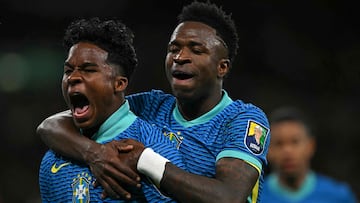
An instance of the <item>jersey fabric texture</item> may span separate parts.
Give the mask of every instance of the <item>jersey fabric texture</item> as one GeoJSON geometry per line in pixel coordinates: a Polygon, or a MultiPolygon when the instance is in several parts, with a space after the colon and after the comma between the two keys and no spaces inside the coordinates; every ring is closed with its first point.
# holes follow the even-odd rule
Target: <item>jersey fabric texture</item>
{"type": "Polygon", "coordinates": [[[336,181],[329,177],[325,176],[312,172],[310,172],[307,176],[304,182],[298,191],[294,192],[279,184],[278,177],[274,174],[270,174],[266,177],[264,186],[262,202],[267,203],[271,203],[275,202],[280,203],[346,203],[357,203],[355,196],[347,184],[336,181]]]}
{"type": "MultiPolygon", "coordinates": [[[[92,184],[95,179],[88,167],[79,163],[73,162],[49,150],[43,158],[40,167],[39,180],[42,203],[60,203],[69,202],[78,203],[101,202],[145,202],[144,195],[148,202],[175,202],[160,193],[156,187],[147,178],[142,178],[142,188],[143,194],[138,195],[138,197],[131,201],[115,200],[109,198],[101,199],[102,187],[94,188],[92,184]]],[[[129,105],[127,101],[123,105],[102,124],[98,132],[91,138],[100,143],[105,143],[113,140],[117,140],[125,138],[131,138],[142,142],[144,146],[152,148],[155,151],[168,159],[174,164],[181,168],[186,169],[183,160],[175,145],[166,138],[161,130],[136,117],[129,109],[129,105]]]]}
{"type": "Polygon", "coordinates": [[[175,97],[160,90],[151,90],[153,91],[134,94],[127,97],[134,113],[143,119],[160,127],[166,132],[165,135],[176,144],[183,156],[186,164],[187,170],[192,173],[204,176],[211,177],[215,177],[215,165],[218,160],[225,157],[237,158],[246,161],[258,170],[260,177],[252,191],[251,195],[248,199],[249,202],[259,202],[263,181],[264,167],[267,163],[266,156],[270,139],[269,124],[266,116],[261,109],[251,104],[247,104],[239,100],[233,101],[224,90],[221,102],[210,111],[200,117],[190,121],[186,121],[181,115],[177,107],[175,97]],[[253,150],[246,142],[247,137],[253,136],[254,127],[261,127],[263,133],[261,137],[261,150],[253,150]]]}

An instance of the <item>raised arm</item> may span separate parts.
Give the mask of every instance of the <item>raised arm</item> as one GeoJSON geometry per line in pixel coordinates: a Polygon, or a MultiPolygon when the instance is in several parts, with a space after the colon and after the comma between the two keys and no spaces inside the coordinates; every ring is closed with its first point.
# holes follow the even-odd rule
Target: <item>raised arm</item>
{"type": "Polygon", "coordinates": [[[106,193],[112,197],[118,198],[121,197],[130,198],[130,193],[123,188],[122,184],[134,186],[138,186],[139,182],[139,175],[128,166],[120,160],[118,146],[115,141],[104,145],[96,143],[96,142],[80,134],[79,129],[74,125],[71,113],[69,110],[55,114],[45,119],[37,128],[36,132],[47,146],[54,151],[64,156],[74,160],[87,163],[100,184],[104,187],[106,193]]]}

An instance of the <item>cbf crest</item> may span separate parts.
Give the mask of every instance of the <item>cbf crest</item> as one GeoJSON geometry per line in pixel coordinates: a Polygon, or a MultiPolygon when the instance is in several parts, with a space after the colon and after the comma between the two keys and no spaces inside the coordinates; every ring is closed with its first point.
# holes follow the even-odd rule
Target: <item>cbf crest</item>
{"type": "Polygon", "coordinates": [[[91,176],[88,175],[88,173],[81,173],[83,174],[78,174],[76,178],[73,179],[72,187],[73,191],[73,194],[72,203],[89,203],[90,201],[90,194],[89,189],[90,191],[91,176]]]}
{"type": "Polygon", "coordinates": [[[167,136],[169,140],[176,145],[176,148],[179,149],[181,144],[182,144],[184,138],[183,137],[182,135],[181,137],[181,132],[176,132],[176,133],[170,130],[168,127],[164,126],[163,127],[162,132],[163,130],[163,134],[166,138],[167,136]]]}
{"type": "Polygon", "coordinates": [[[269,133],[269,129],[266,127],[255,121],[249,120],[248,122],[245,139],[244,141],[246,146],[253,154],[258,155],[262,154],[264,147],[266,139],[269,133]]]}

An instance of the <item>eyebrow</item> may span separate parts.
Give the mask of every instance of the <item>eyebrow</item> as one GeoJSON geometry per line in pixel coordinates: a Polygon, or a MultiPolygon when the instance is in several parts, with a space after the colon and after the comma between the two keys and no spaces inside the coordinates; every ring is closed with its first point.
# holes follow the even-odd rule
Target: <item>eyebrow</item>
{"type": "MultiPolygon", "coordinates": [[[[204,46],[204,43],[196,41],[197,40],[189,40],[189,43],[188,41],[187,45],[194,46],[204,46]]],[[[183,40],[173,40],[171,41],[170,41],[169,45],[175,45],[177,46],[183,43],[180,42],[178,42],[183,40]]]]}
{"type": "MultiPolygon", "coordinates": [[[[81,68],[84,68],[90,66],[98,66],[98,64],[89,62],[86,62],[84,63],[77,67],[81,68]]],[[[65,61],[64,66],[67,66],[71,68],[73,68],[75,67],[68,62],[66,62],[65,61]]]]}
{"type": "Polygon", "coordinates": [[[204,43],[199,42],[195,41],[191,41],[190,40],[189,45],[193,47],[194,46],[202,46],[206,47],[204,43]]]}
{"type": "Polygon", "coordinates": [[[65,62],[64,65],[65,66],[72,68],[74,68],[74,66],[72,66],[69,62],[65,62]]]}

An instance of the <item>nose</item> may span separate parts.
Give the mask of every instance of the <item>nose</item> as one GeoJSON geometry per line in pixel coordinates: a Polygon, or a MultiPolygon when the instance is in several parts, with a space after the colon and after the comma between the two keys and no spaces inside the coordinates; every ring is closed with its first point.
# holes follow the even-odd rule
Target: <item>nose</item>
{"type": "Polygon", "coordinates": [[[294,146],[293,146],[289,144],[285,144],[282,148],[283,153],[288,155],[292,154],[292,153],[294,150],[294,146]]]}
{"type": "Polygon", "coordinates": [[[176,63],[181,65],[187,63],[191,62],[191,58],[187,51],[183,49],[181,50],[176,54],[173,57],[173,61],[176,63]]]}
{"type": "Polygon", "coordinates": [[[81,75],[77,69],[75,69],[69,76],[68,74],[67,81],[69,85],[74,85],[80,83],[81,83],[82,79],[81,75]]]}

